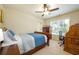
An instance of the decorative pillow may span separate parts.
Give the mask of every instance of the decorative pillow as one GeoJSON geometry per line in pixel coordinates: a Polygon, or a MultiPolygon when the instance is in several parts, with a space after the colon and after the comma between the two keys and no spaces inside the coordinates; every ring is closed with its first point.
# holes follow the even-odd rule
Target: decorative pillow
{"type": "Polygon", "coordinates": [[[15,34],[15,32],[9,29],[8,31],[10,32],[13,37],[15,34]]]}
{"type": "Polygon", "coordinates": [[[4,42],[2,43],[8,43],[12,41],[9,37],[8,37],[6,32],[4,32],[4,42]]]}
{"type": "Polygon", "coordinates": [[[7,29],[6,34],[11,40],[16,41],[16,40],[13,35],[9,32],[9,29],[8,31],[7,29]]]}

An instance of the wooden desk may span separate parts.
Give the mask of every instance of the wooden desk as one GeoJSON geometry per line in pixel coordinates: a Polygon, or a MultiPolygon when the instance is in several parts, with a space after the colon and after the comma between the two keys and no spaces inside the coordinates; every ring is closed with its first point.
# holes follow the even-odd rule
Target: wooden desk
{"type": "Polygon", "coordinates": [[[76,24],[72,25],[69,29],[69,30],[66,34],[64,40],[65,40],[64,43],[64,50],[70,53],[77,55],[79,55],[79,24],[76,24]]]}

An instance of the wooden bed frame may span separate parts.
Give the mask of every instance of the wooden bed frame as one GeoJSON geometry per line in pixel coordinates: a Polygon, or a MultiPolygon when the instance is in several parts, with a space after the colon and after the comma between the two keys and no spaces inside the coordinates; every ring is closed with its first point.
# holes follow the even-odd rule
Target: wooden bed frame
{"type": "MultiPolygon", "coordinates": [[[[0,54],[3,55],[20,55],[19,49],[17,45],[18,44],[15,44],[10,46],[8,47],[10,48],[6,47],[2,48],[1,47],[0,54]],[[5,53],[4,49],[5,51],[6,49],[7,48],[8,48],[7,52],[5,53]]],[[[47,45],[49,46],[49,41],[48,34],[43,32],[36,32],[34,33],[45,34],[47,37],[47,43],[34,48],[34,49],[31,50],[26,53],[22,54],[23,55],[31,55],[37,51],[43,48],[47,45]]]]}
{"type": "Polygon", "coordinates": [[[47,44],[44,44],[34,48],[34,49],[31,50],[26,53],[22,54],[25,55],[30,55],[34,53],[43,48],[47,45],[49,46],[49,39],[50,41],[48,34],[49,33],[41,32],[35,32],[33,33],[43,34],[47,36],[47,44]]]}
{"type": "Polygon", "coordinates": [[[22,54],[25,55],[31,55],[41,49],[45,47],[45,44],[44,44],[42,45],[41,45],[37,47],[35,47],[35,48],[31,50],[26,53],[22,54]]]}

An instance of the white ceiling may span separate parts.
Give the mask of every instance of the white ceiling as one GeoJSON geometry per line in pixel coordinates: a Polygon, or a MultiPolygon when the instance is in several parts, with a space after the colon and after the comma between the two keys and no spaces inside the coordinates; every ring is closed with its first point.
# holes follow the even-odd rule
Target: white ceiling
{"type": "Polygon", "coordinates": [[[36,17],[40,17],[45,19],[46,18],[54,17],[60,15],[64,14],[65,13],[71,12],[79,9],[79,4],[59,4],[53,5],[50,7],[54,8],[58,7],[60,9],[56,11],[54,11],[52,12],[47,15],[46,15],[42,17],[42,15],[41,17],[42,13],[36,13],[35,11],[43,10],[41,9],[43,6],[43,4],[5,4],[4,6],[7,8],[11,8],[15,9],[28,13],[30,13],[36,16],[36,17]]]}

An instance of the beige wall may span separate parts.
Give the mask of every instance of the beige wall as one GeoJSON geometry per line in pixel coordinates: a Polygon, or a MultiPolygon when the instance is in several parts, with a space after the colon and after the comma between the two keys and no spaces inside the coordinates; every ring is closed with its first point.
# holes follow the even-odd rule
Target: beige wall
{"type": "Polygon", "coordinates": [[[13,29],[16,33],[20,34],[32,32],[37,31],[41,31],[42,29],[43,20],[35,17],[34,15],[20,11],[15,9],[7,8],[4,10],[5,15],[4,16],[4,21],[6,25],[7,26],[9,26],[7,27],[13,29]]]}
{"type": "MultiPolygon", "coordinates": [[[[49,25],[51,21],[60,20],[66,19],[70,19],[70,25],[72,25],[76,23],[79,23],[79,10],[72,12],[62,15],[48,19],[46,20],[44,24],[49,25]]],[[[53,35],[53,39],[58,40],[58,36],[53,35]]]]}
{"type": "Polygon", "coordinates": [[[1,3],[0,5],[0,9],[4,9],[3,5],[1,3]]]}

